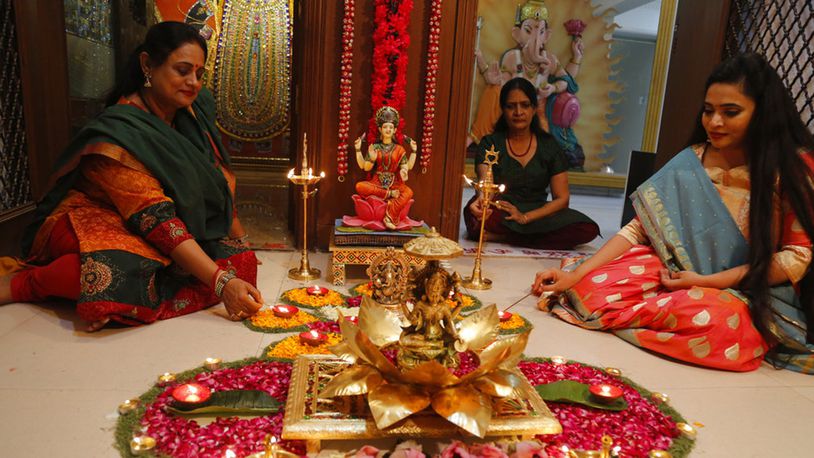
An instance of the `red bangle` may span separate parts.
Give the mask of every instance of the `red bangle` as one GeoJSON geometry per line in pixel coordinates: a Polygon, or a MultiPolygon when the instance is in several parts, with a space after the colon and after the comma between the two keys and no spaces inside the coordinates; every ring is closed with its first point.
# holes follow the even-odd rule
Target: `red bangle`
{"type": "Polygon", "coordinates": [[[210,281],[210,286],[214,291],[216,288],[217,282],[221,274],[225,273],[222,269],[218,268],[217,268],[212,277],[210,281]]]}

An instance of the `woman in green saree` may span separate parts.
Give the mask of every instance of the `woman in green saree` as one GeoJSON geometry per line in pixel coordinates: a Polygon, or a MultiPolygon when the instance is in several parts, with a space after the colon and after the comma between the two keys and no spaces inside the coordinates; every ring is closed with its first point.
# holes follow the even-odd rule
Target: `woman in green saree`
{"type": "MultiPolygon", "coordinates": [[[[543,130],[536,112],[538,103],[537,92],[532,84],[524,78],[518,77],[507,82],[501,89],[500,102],[503,112],[494,129],[494,133],[486,136],[478,143],[475,162],[478,176],[483,177],[487,167],[483,163],[487,149],[494,148],[499,154],[493,169],[495,183],[506,185],[506,191],[498,197],[497,208],[486,212],[485,230],[488,239],[527,247],[547,249],[572,249],[577,245],[589,242],[599,234],[598,225],[587,216],[569,207],[568,162],[564,152],[554,137],[543,130]],[[547,198],[549,187],[553,198],[547,198]]],[[[476,194],[464,207],[464,217],[469,239],[478,240],[483,212],[480,195],[476,194]]]]}
{"type": "Polygon", "coordinates": [[[107,108],[80,131],[58,160],[50,191],[39,204],[25,243],[26,262],[0,278],[0,302],[34,302],[54,298],[75,300],[80,317],[92,323],[89,330],[98,330],[111,320],[130,325],[143,324],[193,312],[223,301],[231,320],[241,320],[255,313],[262,304],[262,296],[256,288],[257,260],[245,243],[245,234],[236,216],[234,204],[234,175],[214,121],[214,99],[201,85],[207,47],[195,29],[183,23],[167,22],[150,27],[144,43],[134,52],[122,77],[110,96],[107,108]]]}
{"type": "Polygon", "coordinates": [[[709,367],[737,371],[755,370],[765,358],[778,366],[814,374],[814,334],[808,325],[814,322],[814,276],[810,268],[814,235],[814,139],[803,123],[792,99],[775,70],[758,54],[744,54],[719,64],[707,81],[705,98],[692,146],[682,151],[632,195],[637,216],[591,258],[577,261],[564,269],[549,269],[538,273],[532,286],[534,292],[562,293],[552,311],[564,320],[589,329],[610,330],[631,343],[680,360],[709,367]]]}

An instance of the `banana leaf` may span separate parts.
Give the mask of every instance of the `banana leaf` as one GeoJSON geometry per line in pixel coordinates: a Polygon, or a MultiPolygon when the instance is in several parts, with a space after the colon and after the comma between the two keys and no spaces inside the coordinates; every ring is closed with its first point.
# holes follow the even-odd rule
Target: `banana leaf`
{"type": "Polygon", "coordinates": [[[546,384],[536,385],[535,388],[544,401],[571,403],[575,403],[602,410],[620,411],[626,409],[628,405],[623,396],[611,402],[597,400],[589,391],[589,385],[570,380],[564,380],[546,384]]]}
{"type": "Polygon", "coordinates": [[[263,416],[275,413],[280,409],[280,404],[276,399],[265,392],[257,390],[232,390],[226,391],[214,392],[205,404],[189,405],[174,403],[166,407],[170,413],[186,417],[218,417],[241,416],[263,416]]]}

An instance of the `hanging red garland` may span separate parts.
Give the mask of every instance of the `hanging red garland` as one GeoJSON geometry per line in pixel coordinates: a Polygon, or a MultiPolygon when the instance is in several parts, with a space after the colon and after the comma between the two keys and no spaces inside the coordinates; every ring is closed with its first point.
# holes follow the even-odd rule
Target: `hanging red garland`
{"type": "Polygon", "coordinates": [[[431,7],[430,24],[430,31],[428,43],[427,62],[427,71],[426,75],[425,88],[422,144],[421,148],[422,152],[420,160],[421,170],[424,174],[429,166],[432,152],[435,110],[437,77],[438,72],[440,31],[442,3],[443,0],[433,0],[431,7]]]}
{"type": "Polygon", "coordinates": [[[344,177],[348,170],[348,143],[350,124],[351,96],[351,87],[353,56],[354,22],[355,10],[355,0],[344,0],[343,30],[343,49],[341,57],[340,102],[338,136],[337,167],[337,176],[339,181],[344,181],[344,177]]]}
{"type": "MultiPolygon", "coordinates": [[[[390,106],[402,113],[406,100],[406,85],[407,51],[410,40],[407,30],[413,5],[413,0],[376,0],[374,20],[376,27],[373,37],[374,42],[371,104],[373,114],[384,105],[390,106]]],[[[370,118],[367,138],[368,144],[376,141],[378,133],[374,115],[370,118]]],[[[401,144],[403,140],[404,117],[401,118],[396,134],[396,141],[401,144]]]]}

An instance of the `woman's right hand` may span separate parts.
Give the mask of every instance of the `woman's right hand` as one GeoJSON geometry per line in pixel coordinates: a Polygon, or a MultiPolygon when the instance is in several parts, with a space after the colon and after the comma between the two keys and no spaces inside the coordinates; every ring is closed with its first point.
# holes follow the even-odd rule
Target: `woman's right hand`
{"type": "MultiPolygon", "coordinates": [[[[484,212],[482,199],[479,195],[469,206],[470,211],[475,218],[479,220],[483,218],[484,212]]],[[[488,211],[487,216],[488,218],[488,211]]]]}
{"type": "Polygon", "coordinates": [[[261,293],[253,286],[249,283],[239,278],[235,278],[226,283],[223,289],[223,293],[221,298],[226,308],[229,318],[234,321],[239,321],[254,315],[262,307],[263,301],[261,293]]]}
{"type": "Polygon", "coordinates": [[[560,293],[570,288],[580,280],[579,276],[573,272],[568,272],[555,268],[541,271],[537,273],[531,289],[534,294],[538,296],[545,292],[560,293]]]}

